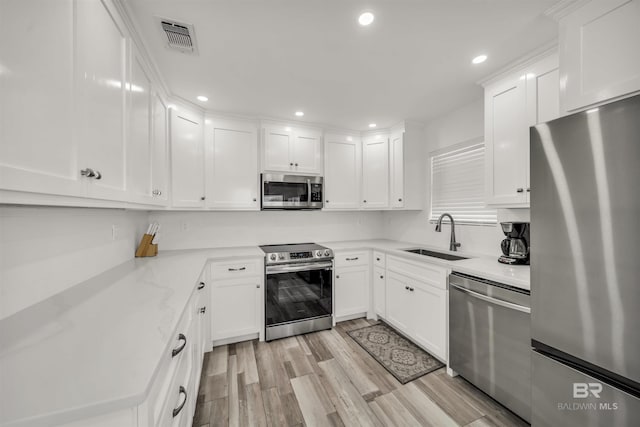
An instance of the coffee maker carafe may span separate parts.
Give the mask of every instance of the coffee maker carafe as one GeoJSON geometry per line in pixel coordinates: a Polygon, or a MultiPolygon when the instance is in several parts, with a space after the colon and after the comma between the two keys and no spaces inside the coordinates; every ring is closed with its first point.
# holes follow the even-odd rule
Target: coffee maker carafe
{"type": "Polygon", "coordinates": [[[498,261],[507,264],[529,264],[530,246],[529,235],[530,237],[530,223],[526,222],[501,222],[502,230],[506,237],[501,243],[501,248],[503,255],[499,257],[498,261]]]}

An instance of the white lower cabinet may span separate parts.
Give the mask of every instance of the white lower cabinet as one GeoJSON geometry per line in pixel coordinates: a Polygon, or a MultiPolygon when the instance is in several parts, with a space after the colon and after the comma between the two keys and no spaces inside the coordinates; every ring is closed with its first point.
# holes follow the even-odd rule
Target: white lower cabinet
{"type": "Polygon", "coordinates": [[[425,263],[420,263],[389,256],[387,260],[386,283],[386,320],[396,328],[432,354],[442,360],[447,361],[447,282],[448,269],[425,263]]]}
{"type": "Polygon", "coordinates": [[[373,305],[375,314],[386,318],[386,273],[384,269],[379,267],[374,267],[373,274],[373,305]]]}
{"type": "Polygon", "coordinates": [[[334,313],[334,317],[337,321],[346,320],[350,317],[353,318],[358,317],[369,311],[369,304],[370,272],[369,258],[370,252],[366,251],[340,252],[335,254],[334,313]]]}
{"type": "Polygon", "coordinates": [[[212,276],[211,303],[212,310],[211,321],[211,335],[214,343],[231,342],[258,336],[262,328],[263,275],[260,261],[252,259],[229,262],[216,262],[211,265],[212,276]]]}

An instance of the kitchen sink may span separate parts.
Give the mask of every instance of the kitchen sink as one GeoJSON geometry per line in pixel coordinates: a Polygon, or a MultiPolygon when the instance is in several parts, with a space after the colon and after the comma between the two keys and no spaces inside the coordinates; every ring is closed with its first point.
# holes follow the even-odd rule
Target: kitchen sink
{"type": "Polygon", "coordinates": [[[404,251],[421,255],[433,257],[442,259],[450,261],[455,261],[459,260],[468,259],[467,257],[460,256],[447,253],[438,252],[420,248],[414,248],[412,249],[404,249],[404,251]]]}

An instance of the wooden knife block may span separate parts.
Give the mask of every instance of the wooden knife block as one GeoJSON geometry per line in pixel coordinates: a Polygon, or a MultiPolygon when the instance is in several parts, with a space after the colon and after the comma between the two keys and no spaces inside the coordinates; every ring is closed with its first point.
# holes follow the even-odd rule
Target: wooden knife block
{"type": "Polygon", "coordinates": [[[154,236],[148,234],[144,234],[138,247],[135,254],[135,257],[149,257],[156,256],[158,252],[158,245],[151,243],[154,236]]]}

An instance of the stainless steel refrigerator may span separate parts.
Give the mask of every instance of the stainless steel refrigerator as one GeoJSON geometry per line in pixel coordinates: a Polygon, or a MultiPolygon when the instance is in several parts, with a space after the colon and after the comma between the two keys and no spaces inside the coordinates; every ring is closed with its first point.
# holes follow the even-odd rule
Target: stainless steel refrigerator
{"type": "Polygon", "coordinates": [[[532,425],[540,426],[640,426],[640,95],[531,127],[531,246],[532,380],[532,425]]]}

